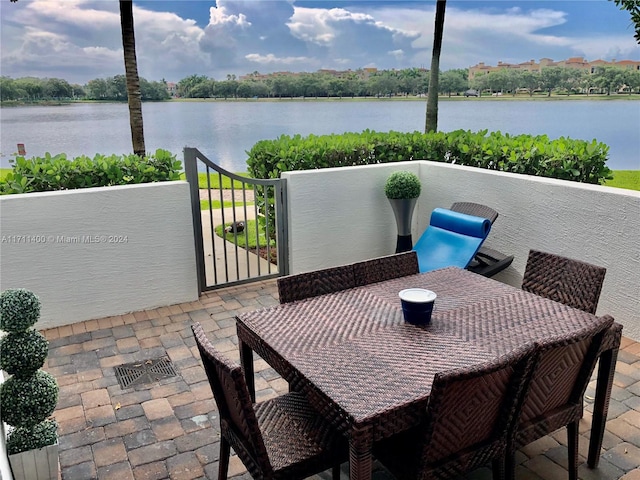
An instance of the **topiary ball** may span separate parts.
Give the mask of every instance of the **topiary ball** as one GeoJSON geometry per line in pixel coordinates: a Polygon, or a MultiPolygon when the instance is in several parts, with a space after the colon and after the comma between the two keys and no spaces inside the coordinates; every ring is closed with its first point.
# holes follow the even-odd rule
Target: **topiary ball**
{"type": "Polygon", "coordinates": [[[29,429],[25,428],[17,428],[12,430],[7,436],[6,448],[9,455],[15,454],[52,445],[57,441],[57,422],[51,418],[40,423],[29,429]]]}
{"type": "Polygon", "coordinates": [[[30,376],[43,365],[48,353],[48,342],[44,336],[36,330],[30,329],[25,332],[15,333],[11,333],[0,339],[0,368],[4,370],[11,375],[23,378],[30,376]]]}
{"type": "Polygon", "coordinates": [[[1,420],[14,427],[30,428],[43,421],[52,414],[56,406],[58,395],[58,386],[54,377],[46,372],[38,369],[33,376],[26,378],[20,378],[13,376],[0,385],[0,403],[2,407],[0,414],[1,420]]]}
{"type": "Polygon", "coordinates": [[[24,332],[35,324],[39,318],[41,305],[38,297],[32,292],[26,289],[7,289],[0,294],[0,330],[12,333],[24,332]]]}
{"type": "Polygon", "coordinates": [[[386,197],[390,199],[410,199],[419,197],[421,190],[421,185],[419,177],[414,173],[407,171],[396,171],[389,176],[385,184],[385,188],[384,189],[386,197]]]}

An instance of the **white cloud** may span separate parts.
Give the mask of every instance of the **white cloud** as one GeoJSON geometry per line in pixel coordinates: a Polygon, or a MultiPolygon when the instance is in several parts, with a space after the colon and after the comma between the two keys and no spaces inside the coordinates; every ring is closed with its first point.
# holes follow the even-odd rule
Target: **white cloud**
{"type": "Polygon", "coordinates": [[[638,58],[638,54],[639,46],[631,36],[625,35],[610,35],[606,36],[593,36],[572,38],[568,45],[576,54],[582,55],[591,60],[600,59],[615,59],[620,60],[632,57],[638,58]]]}
{"type": "Polygon", "coordinates": [[[249,54],[244,57],[251,62],[257,63],[263,65],[279,65],[288,66],[298,64],[303,64],[314,60],[307,57],[277,57],[272,54],[263,55],[259,54],[249,54]]]}
{"type": "Polygon", "coordinates": [[[372,15],[359,12],[352,12],[342,8],[321,9],[315,8],[295,7],[293,16],[287,24],[293,36],[307,42],[311,42],[321,46],[329,46],[351,29],[357,26],[366,26],[370,32],[381,31],[388,33],[393,37],[413,36],[416,32],[404,31],[387,26],[384,22],[376,21],[372,15]]]}
{"type": "MultiPolygon", "coordinates": [[[[314,71],[319,68],[354,69],[365,67],[390,68],[429,67],[433,37],[434,2],[352,2],[350,7],[326,1],[327,8],[313,8],[293,0],[208,0],[208,1],[133,3],[139,74],[150,80],[178,80],[194,73],[222,79],[228,74],[242,75],[259,67],[263,73],[287,69],[294,71],[314,71]]],[[[464,68],[480,62],[496,64],[498,60],[515,63],[547,57],[559,60],[572,56],[583,56],[588,59],[640,59],[640,47],[635,43],[626,12],[621,12],[604,0],[596,2],[529,1],[514,9],[506,1],[478,1],[449,3],[446,14],[441,69],[464,68]],[[581,10],[595,9],[609,7],[608,13],[623,15],[619,29],[611,31],[603,20],[600,31],[594,31],[593,22],[582,24],[581,10]]],[[[118,3],[104,0],[22,0],[15,4],[3,1],[1,24],[1,65],[3,74],[15,77],[28,75],[58,77],[81,83],[91,79],[124,73],[118,3]]]]}
{"type": "Polygon", "coordinates": [[[246,28],[251,26],[251,22],[248,22],[246,16],[242,13],[238,15],[227,14],[227,9],[223,6],[216,6],[210,8],[210,25],[226,25],[237,26],[241,28],[246,28]]]}

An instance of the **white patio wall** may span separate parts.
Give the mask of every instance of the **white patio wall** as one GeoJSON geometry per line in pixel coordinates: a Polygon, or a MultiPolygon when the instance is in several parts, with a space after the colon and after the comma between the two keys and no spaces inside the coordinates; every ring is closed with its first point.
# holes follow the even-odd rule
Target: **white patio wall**
{"type": "MultiPolygon", "coordinates": [[[[6,427],[4,422],[0,422],[0,480],[14,480],[12,474],[10,466],[6,449],[6,427]]],[[[0,371],[0,384],[4,383],[4,377],[2,371],[0,371]]]]}
{"type": "Polygon", "coordinates": [[[42,304],[41,317],[36,327],[42,329],[103,317],[196,300],[198,296],[192,222],[188,182],[165,182],[158,183],[0,196],[0,288],[27,288],[39,296],[42,304]]]}
{"type": "Polygon", "coordinates": [[[489,205],[500,213],[485,245],[515,256],[512,266],[493,278],[515,286],[520,286],[529,249],[533,248],[590,262],[606,267],[607,272],[597,314],[611,314],[624,326],[623,335],[640,341],[640,192],[486,170],[424,161],[413,161],[390,164],[283,173],[287,183],[289,204],[290,272],[295,273],[333,266],[394,253],[396,237],[395,219],[382,189],[390,172],[397,170],[411,170],[421,177],[423,188],[414,216],[413,233],[414,243],[428,225],[430,213],[436,207],[448,207],[456,201],[469,201],[489,205]]]}

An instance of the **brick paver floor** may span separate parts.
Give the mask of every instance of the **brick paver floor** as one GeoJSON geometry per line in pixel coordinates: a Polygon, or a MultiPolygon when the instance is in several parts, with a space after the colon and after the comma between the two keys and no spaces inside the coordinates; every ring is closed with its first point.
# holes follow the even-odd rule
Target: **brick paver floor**
{"type": "MultiPolygon", "coordinates": [[[[50,343],[50,352],[45,368],[54,375],[60,386],[59,401],[54,415],[59,423],[61,480],[161,480],[217,479],[219,428],[217,412],[190,328],[193,322],[200,321],[215,346],[231,358],[239,361],[234,317],[237,313],[277,304],[277,288],[274,280],[216,290],[203,295],[196,302],[90,321],[44,331],[50,343]],[[177,376],[146,384],[122,389],[116,376],[115,366],[168,356],[177,372],[177,376]]],[[[602,455],[598,469],[588,469],[581,457],[580,478],[640,480],[640,344],[624,338],[618,361],[602,455]]],[[[547,480],[566,479],[566,436],[562,430],[529,445],[518,453],[518,478],[525,480],[547,480]]],[[[288,385],[262,360],[256,360],[256,399],[263,400],[284,393],[288,385]]],[[[591,408],[588,404],[581,428],[580,452],[586,457],[591,408]]],[[[237,480],[250,478],[239,459],[233,455],[230,464],[230,476],[237,480]]],[[[480,469],[465,478],[490,479],[489,469],[480,469]]],[[[391,479],[381,468],[376,468],[374,478],[380,480],[391,479]]],[[[592,384],[587,394],[587,403],[594,394],[592,384]]],[[[346,463],[343,467],[343,478],[349,478],[346,463]]],[[[327,472],[313,478],[330,479],[327,472]]]]}

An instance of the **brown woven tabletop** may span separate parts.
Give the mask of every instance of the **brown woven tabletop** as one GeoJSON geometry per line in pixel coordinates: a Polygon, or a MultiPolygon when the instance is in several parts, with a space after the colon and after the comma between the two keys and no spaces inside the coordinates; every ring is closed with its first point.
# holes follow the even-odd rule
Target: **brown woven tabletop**
{"type": "Polygon", "coordinates": [[[339,429],[350,435],[352,478],[370,478],[371,442],[405,430],[419,421],[426,405],[434,376],[438,372],[485,362],[532,342],[558,337],[583,328],[598,320],[595,316],[461,269],[449,268],[427,273],[407,276],[242,314],[236,318],[245,374],[254,375],[248,357],[249,349],[255,351],[299,391],[303,391],[318,410],[339,429]],[[431,324],[417,327],[404,322],[398,292],[409,287],[427,288],[437,293],[431,324]]]}

